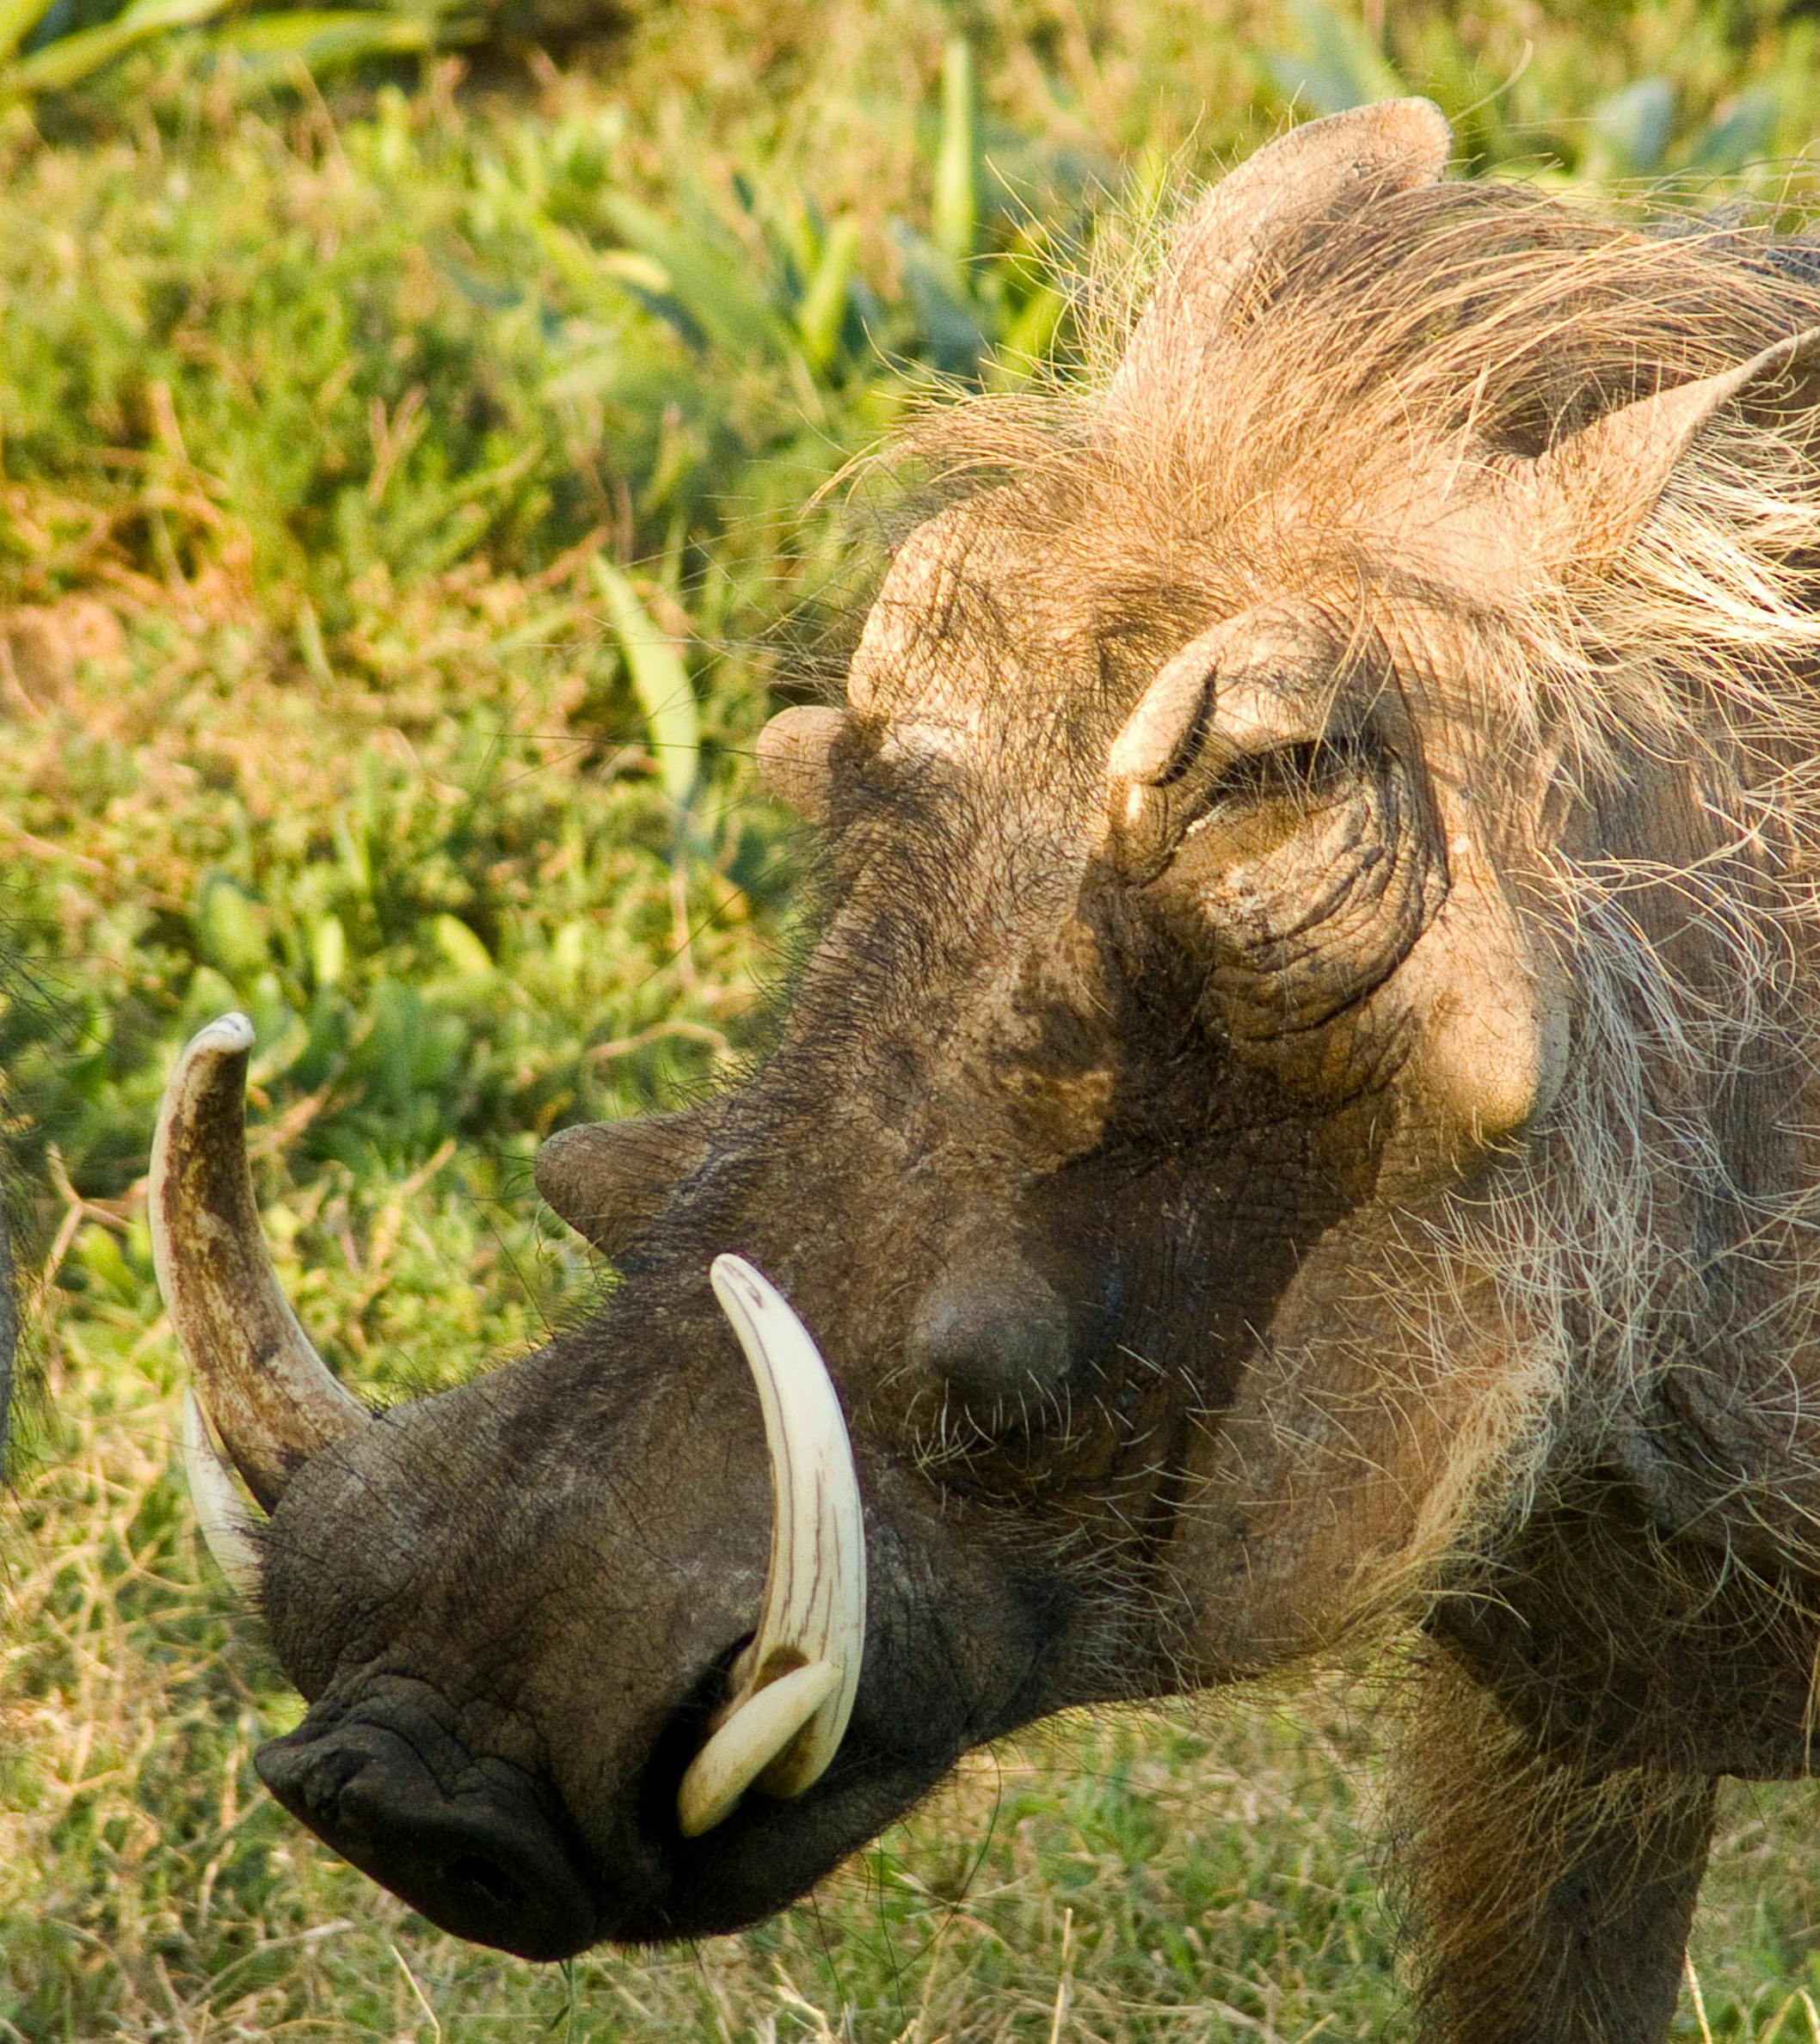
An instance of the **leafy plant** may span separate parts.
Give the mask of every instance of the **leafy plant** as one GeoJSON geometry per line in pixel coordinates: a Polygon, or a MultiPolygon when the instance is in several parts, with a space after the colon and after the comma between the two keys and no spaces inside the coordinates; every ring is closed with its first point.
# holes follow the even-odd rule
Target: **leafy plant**
{"type": "Polygon", "coordinates": [[[105,21],[59,29],[53,25],[59,0],[4,0],[0,5],[0,99],[62,91],[89,81],[134,47],[217,23],[205,46],[215,57],[231,56],[249,68],[301,63],[313,70],[358,64],[380,58],[423,52],[474,39],[478,28],[473,17],[400,0],[396,5],[354,9],[289,9],[280,12],[245,13],[224,22],[240,0],[132,0],[105,21]]]}
{"type": "Polygon", "coordinates": [[[635,697],[644,716],[664,790],[680,812],[686,808],[700,771],[700,724],[687,672],[673,641],[657,626],[626,576],[603,556],[596,556],[590,564],[619,642],[635,697]]]}

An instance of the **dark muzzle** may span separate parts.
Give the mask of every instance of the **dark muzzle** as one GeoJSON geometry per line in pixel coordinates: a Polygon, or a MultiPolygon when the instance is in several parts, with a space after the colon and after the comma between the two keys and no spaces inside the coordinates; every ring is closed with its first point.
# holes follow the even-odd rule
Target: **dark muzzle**
{"type": "Polygon", "coordinates": [[[421,1754],[437,1746],[379,1723],[355,1720],[314,1732],[307,1721],[297,1732],[262,1746],[255,1758],[258,1774],[274,1797],[349,1863],[384,1886],[441,1928],[464,1938],[535,1961],[559,1961],[584,1949],[599,1937],[597,1912],[546,1792],[517,1768],[491,1759],[467,1764],[445,1785],[421,1754]]]}

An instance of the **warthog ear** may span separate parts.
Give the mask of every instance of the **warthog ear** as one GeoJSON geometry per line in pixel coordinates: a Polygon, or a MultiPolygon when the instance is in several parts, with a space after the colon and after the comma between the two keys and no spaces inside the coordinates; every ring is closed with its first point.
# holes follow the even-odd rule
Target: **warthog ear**
{"type": "Polygon", "coordinates": [[[772,717],[761,730],[757,743],[757,761],[761,779],[772,795],[811,823],[825,823],[828,819],[833,748],[849,722],[843,712],[823,707],[799,706],[787,709],[772,717]]]}
{"type": "Polygon", "coordinates": [[[1524,465],[1515,481],[1522,518],[1547,535],[1545,543],[1556,557],[1596,568],[1621,552],[1652,513],[1673,473],[1707,422],[1732,402],[1771,418],[1796,415],[1820,402],[1820,327],[1770,346],[1735,368],[1661,391],[1607,413],[1524,465]]]}
{"type": "Polygon", "coordinates": [[[656,1215],[676,1185],[697,1166],[707,1152],[708,1139],[698,1114],[688,1112],[578,1126],[556,1132],[540,1147],[532,1166],[536,1185],[545,1202],[566,1223],[605,1255],[614,1255],[643,1224],[656,1215]]]}
{"type": "Polygon", "coordinates": [[[1227,316],[1244,280],[1271,242],[1350,192],[1366,197],[1416,188],[1441,180],[1454,139],[1445,118],[1429,100],[1411,97],[1343,112],[1303,125],[1261,148],[1219,181],[1177,230],[1159,280],[1131,339],[1110,394],[1112,401],[1144,384],[1205,339],[1227,316]]]}

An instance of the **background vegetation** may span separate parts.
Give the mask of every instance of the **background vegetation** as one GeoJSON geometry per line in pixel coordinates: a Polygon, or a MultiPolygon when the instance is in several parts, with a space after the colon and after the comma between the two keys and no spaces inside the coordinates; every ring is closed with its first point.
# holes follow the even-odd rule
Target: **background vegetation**
{"type": "MultiPolygon", "coordinates": [[[[297,1709],[199,1547],[171,1459],[177,1365],[152,1286],[140,1183],[158,1087],[183,1035],[229,1004],[255,1016],[260,1187],[287,1286],[320,1345],[368,1392],[417,1389],[513,1351],[587,1299],[597,1274],[531,1198],[527,1159],[553,1127],[673,1102],[738,1058],[790,921],[791,838],[749,785],[751,735],[839,639],[869,567],[865,531],[816,494],[933,377],[1009,381],[1068,338],[1068,277],[1093,261],[1107,202],[1208,170],[1287,118],[1416,85],[1442,100],[1478,175],[1671,179],[1682,193],[1804,206],[1820,112],[1815,21],[1765,0],[1399,7],[1387,24],[1268,0],[750,0],[647,5],[614,26],[544,9],[275,14],[177,0],[0,4],[0,863],[36,984],[0,1008],[0,1058],[31,1179],[40,1397],[27,1416],[0,1639],[0,2036],[36,2040],[287,2038],[1277,2040],[1378,2035],[1394,2002],[1387,1939],[1356,1813],[1372,1796],[1369,1729],[1352,1697],[1063,1726],[968,1763],[954,1787],[790,1919],[740,1939],[543,1972],[447,1941],[321,1851],[258,1790],[248,1754],[297,1709]]],[[[1799,1789],[1734,1795],[1678,2035],[1820,2044],[1820,1859],[1799,1789]]]]}

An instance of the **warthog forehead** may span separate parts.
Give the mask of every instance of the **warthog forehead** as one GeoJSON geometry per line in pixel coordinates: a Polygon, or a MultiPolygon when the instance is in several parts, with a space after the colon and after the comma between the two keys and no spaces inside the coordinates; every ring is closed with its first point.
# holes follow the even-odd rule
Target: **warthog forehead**
{"type": "Polygon", "coordinates": [[[1018,492],[998,489],[949,508],[914,531],[901,547],[872,607],[849,672],[847,697],[857,712],[885,721],[896,749],[974,755],[987,764],[991,748],[1017,742],[1020,733],[1064,757],[1081,740],[1103,752],[1113,732],[1092,715],[1100,695],[1095,609],[1079,583],[1044,555],[1041,532],[1014,516],[1018,492]]]}

